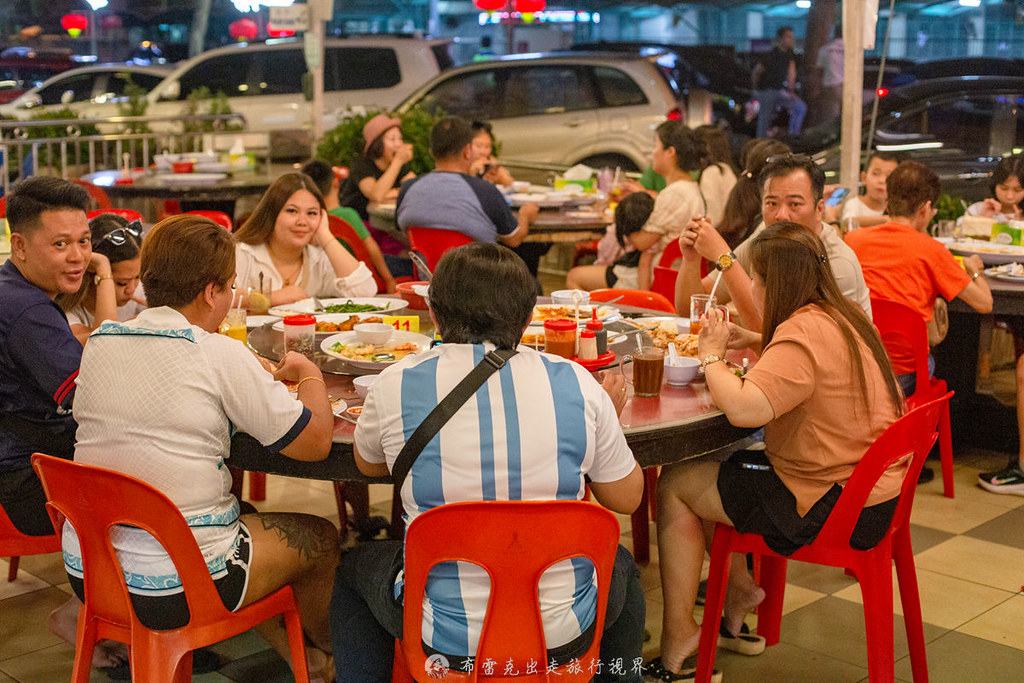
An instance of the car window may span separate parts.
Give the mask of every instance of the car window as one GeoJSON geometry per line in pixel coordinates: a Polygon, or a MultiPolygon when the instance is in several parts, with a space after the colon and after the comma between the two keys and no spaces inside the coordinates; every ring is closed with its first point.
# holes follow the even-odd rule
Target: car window
{"type": "Polygon", "coordinates": [[[529,65],[507,69],[503,100],[503,117],[510,117],[558,113],[597,108],[597,97],[590,79],[586,78],[583,69],[570,65],[533,66],[529,65]]]}
{"type": "Polygon", "coordinates": [[[297,94],[302,92],[302,79],[307,70],[303,54],[300,49],[281,49],[277,50],[262,50],[253,55],[251,86],[244,95],[274,95],[297,94]]]}
{"type": "Polygon", "coordinates": [[[72,102],[79,102],[88,100],[92,97],[93,87],[97,79],[105,74],[87,73],[65,78],[42,89],[38,92],[42,105],[60,105],[63,94],[69,90],[73,93],[72,102]]]}
{"type": "Polygon", "coordinates": [[[647,98],[638,84],[627,74],[621,70],[608,67],[595,67],[593,71],[603,105],[609,107],[644,105],[648,103],[647,98]]]}
{"type": "Polygon", "coordinates": [[[190,92],[205,86],[214,94],[221,92],[230,97],[244,96],[250,89],[250,74],[255,52],[250,52],[215,56],[197,63],[180,77],[180,88],[179,99],[185,100],[190,92]]]}
{"type": "Polygon", "coordinates": [[[129,82],[133,83],[149,91],[153,89],[163,80],[164,76],[143,73],[125,72],[119,72],[109,76],[107,80],[105,89],[107,97],[120,97],[125,95],[125,90],[129,82]]]}
{"type": "Polygon", "coordinates": [[[996,118],[997,106],[996,97],[992,95],[959,96],[953,99],[929,103],[927,108],[901,116],[882,127],[879,132],[883,138],[889,135],[922,137],[941,141],[947,151],[956,149],[966,154],[983,156],[1000,153],[992,151],[992,144],[998,144],[999,130],[992,126],[999,118],[1005,123],[1006,111],[996,118]]]}
{"type": "Polygon", "coordinates": [[[324,72],[325,91],[336,91],[389,88],[398,85],[401,81],[402,77],[395,50],[391,48],[349,47],[328,48],[324,72]]]}
{"type": "Polygon", "coordinates": [[[458,115],[466,118],[484,120],[501,117],[498,76],[494,69],[486,69],[462,74],[446,79],[439,83],[421,99],[420,105],[427,110],[433,112],[440,110],[451,115],[458,115]]]}

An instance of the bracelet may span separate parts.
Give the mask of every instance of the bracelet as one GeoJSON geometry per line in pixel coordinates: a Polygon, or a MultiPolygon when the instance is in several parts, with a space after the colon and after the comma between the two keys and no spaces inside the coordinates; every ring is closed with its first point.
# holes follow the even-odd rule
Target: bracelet
{"type": "Polygon", "coordinates": [[[980,272],[971,273],[970,276],[972,281],[976,280],[980,277],[982,273],[979,271],[980,272]]]}
{"type": "Polygon", "coordinates": [[[311,380],[316,381],[322,384],[326,391],[326,384],[323,379],[318,377],[312,376],[307,376],[302,378],[296,383],[295,388],[296,394],[304,382],[311,380]]]}
{"type": "Polygon", "coordinates": [[[95,285],[99,286],[99,283],[105,280],[112,280],[112,275],[103,275],[95,274],[93,280],[95,285]]]}
{"type": "Polygon", "coordinates": [[[708,365],[718,362],[724,361],[724,358],[715,354],[710,354],[701,361],[699,368],[699,373],[704,373],[708,365]]]}

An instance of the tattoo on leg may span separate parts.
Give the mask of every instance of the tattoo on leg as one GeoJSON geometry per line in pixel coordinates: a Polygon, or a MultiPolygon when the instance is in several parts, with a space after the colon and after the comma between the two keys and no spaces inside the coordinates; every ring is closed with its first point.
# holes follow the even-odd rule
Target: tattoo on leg
{"type": "Polygon", "coordinates": [[[276,532],[279,538],[284,540],[289,548],[294,548],[298,550],[300,556],[308,560],[315,560],[331,552],[333,544],[321,534],[319,524],[313,521],[318,518],[302,515],[271,513],[260,513],[256,515],[266,530],[272,530],[276,532]]]}

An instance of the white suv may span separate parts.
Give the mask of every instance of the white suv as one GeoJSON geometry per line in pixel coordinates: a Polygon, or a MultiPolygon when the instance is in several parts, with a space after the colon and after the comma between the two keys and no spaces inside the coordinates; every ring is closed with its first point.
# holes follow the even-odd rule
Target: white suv
{"type": "Polygon", "coordinates": [[[582,162],[594,168],[619,166],[626,170],[640,170],[650,164],[654,127],[669,118],[682,119],[694,127],[710,120],[710,97],[701,91],[689,91],[685,99],[667,69],[658,64],[659,55],[637,56],[619,54],[574,52],[565,54],[515,55],[447,70],[413,93],[398,109],[399,115],[417,104],[429,110],[490,122],[501,145],[502,161],[513,166],[515,161],[571,165],[582,162]]]}
{"type": "MultiPolygon", "coordinates": [[[[258,44],[239,44],[210,50],[177,64],[168,77],[149,93],[147,116],[176,116],[182,114],[188,93],[205,86],[214,94],[224,92],[233,113],[243,114],[249,131],[299,130],[309,124],[309,104],[303,97],[302,80],[307,71],[301,39],[280,39],[258,44]]],[[[452,63],[448,50],[450,41],[396,36],[327,38],[324,48],[324,100],[325,122],[328,128],[335,126],[340,113],[351,107],[394,108],[415,88],[452,63]]],[[[109,107],[97,106],[84,109],[82,116],[99,117],[117,115],[109,107]]]]}

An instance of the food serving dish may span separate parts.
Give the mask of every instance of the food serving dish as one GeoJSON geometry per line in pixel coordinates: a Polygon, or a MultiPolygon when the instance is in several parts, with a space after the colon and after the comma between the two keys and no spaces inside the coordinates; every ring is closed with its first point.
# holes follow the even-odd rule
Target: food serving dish
{"type": "Polygon", "coordinates": [[[652,317],[636,318],[629,321],[647,331],[657,328],[669,330],[674,330],[679,334],[688,334],[690,326],[689,318],[674,316],[656,316],[652,317]]]}
{"type": "Polygon", "coordinates": [[[1024,265],[1016,262],[1006,264],[989,268],[985,271],[988,276],[1001,281],[1024,284],[1024,265]]]}
{"type": "MultiPolygon", "coordinates": [[[[529,325],[542,325],[545,320],[560,318],[572,320],[575,314],[575,307],[570,305],[540,304],[534,306],[533,316],[529,325]]],[[[598,319],[604,322],[608,322],[619,319],[621,317],[618,309],[608,305],[598,305],[597,311],[598,319]]],[[[593,311],[593,305],[580,305],[579,310],[579,324],[584,325],[587,321],[592,319],[593,311]]]]}
{"type": "MultiPolygon", "coordinates": [[[[317,334],[331,334],[346,331],[351,331],[354,325],[364,321],[375,322],[382,322],[381,313],[371,313],[350,313],[327,314],[321,313],[315,314],[317,325],[317,334]]],[[[284,327],[282,318],[274,316],[264,316],[276,321],[272,327],[275,331],[284,332],[284,327]]]]}
{"type": "Polygon", "coordinates": [[[385,313],[389,315],[408,307],[408,302],[402,299],[379,297],[344,297],[340,298],[325,298],[320,300],[325,309],[317,309],[312,298],[303,299],[293,303],[271,308],[269,314],[281,317],[294,314],[315,314],[319,316],[325,314],[332,314],[385,313]],[[343,310],[346,306],[354,310],[343,310]]]}
{"type": "Polygon", "coordinates": [[[191,173],[184,173],[157,174],[153,179],[159,182],[166,184],[213,184],[228,177],[226,173],[191,173]]]}
{"type": "Polygon", "coordinates": [[[354,367],[369,370],[381,370],[393,364],[406,356],[424,352],[430,348],[431,338],[425,335],[404,331],[395,331],[387,343],[382,345],[364,345],[359,342],[355,332],[342,332],[326,337],[319,346],[325,354],[345,361],[354,367]],[[389,354],[393,358],[380,358],[379,354],[389,354]]]}
{"type": "Polygon", "coordinates": [[[954,254],[963,256],[978,255],[987,266],[995,266],[1024,261],[1024,246],[1004,245],[992,242],[980,240],[966,240],[956,241],[951,238],[936,238],[945,245],[954,254]]]}
{"type": "Polygon", "coordinates": [[[333,414],[338,417],[342,417],[345,412],[348,408],[347,402],[343,399],[335,397],[329,397],[333,414]]]}

